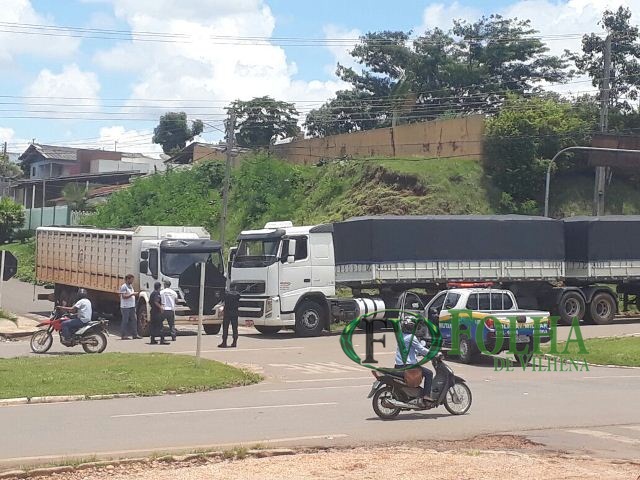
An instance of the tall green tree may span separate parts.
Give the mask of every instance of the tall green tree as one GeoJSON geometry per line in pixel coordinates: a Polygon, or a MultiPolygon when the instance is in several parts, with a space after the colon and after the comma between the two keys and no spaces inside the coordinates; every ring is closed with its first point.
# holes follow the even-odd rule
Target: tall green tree
{"type": "Polygon", "coordinates": [[[254,98],[248,101],[235,100],[230,107],[236,115],[236,140],[239,146],[254,149],[265,148],[280,139],[297,136],[300,132],[298,125],[298,113],[294,104],[276,100],[268,96],[254,98]]]}
{"type": "Polygon", "coordinates": [[[70,183],[64,186],[62,193],[63,198],[69,207],[74,210],[84,210],[87,208],[89,191],[86,185],[81,183],[70,183]]]}
{"type": "Polygon", "coordinates": [[[593,86],[601,89],[604,76],[604,59],[605,39],[608,34],[611,38],[611,52],[610,89],[609,100],[611,108],[624,112],[632,112],[634,108],[630,102],[638,99],[638,93],[640,86],[640,40],[638,27],[631,22],[632,13],[630,9],[620,6],[616,11],[606,10],[600,23],[604,31],[600,34],[593,33],[583,36],[581,52],[568,53],[568,57],[575,62],[578,69],[591,77],[593,86]]]}
{"type": "Polygon", "coordinates": [[[153,142],[161,145],[165,154],[173,154],[185,147],[187,142],[191,141],[196,136],[202,133],[204,127],[202,120],[194,120],[190,126],[185,112],[168,112],[160,117],[158,126],[154,129],[153,142]]]}
{"type": "Polygon", "coordinates": [[[537,33],[528,20],[509,19],[494,14],[474,22],[455,21],[451,30],[432,29],[416,38],[411,38],[411,32],[391,31],[367,33],[350,53],[363,67],[359,74],[355,69],[337,65],[337,76],[352,85],[352,91],[358,93],[350,98],[343,92],[320,108],[311,112],[305,125],[309,134],[321,135],[330,129],[325,127],[333,120],[344,130],[362,130],[390,125],[394,118],[400,123],[432,119],[446,113],[478,113],[495,112],[510,92],[526,93],[535,91],[541,81],[562,82],[568,77],[567,62],[560,57],[548,55],[548,49],[542,41],[533,35],[537,33]],[[345,97],[352,100],[352,104],[341,106],[345,97]]]}
{"type": "Polygon", "coordinates": [[[25,211],[21,205],[6,197],[0,199],[0,242],[4,242],[10,239],[13,231],[20,228],[24,225],[25,217],[25,211]]]}
{"type": "Polygon", "coordinates": [[[23,175],[23,172],[20,166],[10,161],[8,156],[4,156],[0,153],[0,176],[3,177],[15,178],[23,175]]]}
{"type": "MultiPolygon", "coordinates": [[[[561,100],[551,95],[544,97],[524,98],[510,97],[498,115],[488,121],[485,146],[485,167],[488,174],[492,176],[498,187],[502,189],[501,205],[504,211],[530,214],[539,212],[539,204],[543,197],[546,170],[548,163],[560,149],[570,146],[588,144],[592,126],[593,119],[576,109],[570,102],[561,100]]],[[[575,167],[571,161],[563,160],[559,163],[561,171],[575,167]]]]}

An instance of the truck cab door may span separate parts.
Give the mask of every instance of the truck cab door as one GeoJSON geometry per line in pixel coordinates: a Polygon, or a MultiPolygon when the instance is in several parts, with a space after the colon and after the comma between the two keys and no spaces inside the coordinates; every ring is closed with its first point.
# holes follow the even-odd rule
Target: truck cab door
{"type": "Polygon", "coordinates": [[[159,268],[159,256],[157,248],[151,248],[141,251],[140,255],[139,270],[139,277],[140,289],[150,291],[153,287],[153,283],[158,280],[159,268]]]}
{"type": "Polygon", "coordinates": [[[312,265],[311,258],[309,254],[309,243],[308,236],[304,235],[285,238],[282,243],[282,248],[280,258],[280,263],[279,288],[281,300],[281,309],[285,312],[290,312],[294,310],[297,302],[301,295],[312,289],[312,265]]]}

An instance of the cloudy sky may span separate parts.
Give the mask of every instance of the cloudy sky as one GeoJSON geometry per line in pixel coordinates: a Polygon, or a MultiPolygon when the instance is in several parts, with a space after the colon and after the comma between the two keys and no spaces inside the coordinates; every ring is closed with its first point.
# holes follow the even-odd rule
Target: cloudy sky
{"type": "MultiPolygon", "coordinates": [[[[41,143],[108,148],[139,152],[156,155],[161,149],[150,142],[152,130],[163,111],[184,110],[206,122],[203,140],[220,140],[225,105],[236,98],[249,99],[260,94],[295,102],[302,113],[318,106],[344,85],[334,75],[336,61],[349,62],[348,44],[363,32],[386,29],[422,31],[437,26],[449,29],[453,18],[473,20],[484,14],[499,13],[506,16],[531,19],[554,53],[579,48],[579,34],[601,31],[597,23],[604,9],[625,5],[631,7],[635,23],[640,22],[640,0],[502,1],[460,0],[452,3],[417,0],[340,0],[104,0],[1,0],[0,33],[0,141],[7,141],[11,152],[19,152],[34,138],[41,143]]],[[[588,83],[574,83],[565,89],[579,92],[591,88],[588,83]]]]}

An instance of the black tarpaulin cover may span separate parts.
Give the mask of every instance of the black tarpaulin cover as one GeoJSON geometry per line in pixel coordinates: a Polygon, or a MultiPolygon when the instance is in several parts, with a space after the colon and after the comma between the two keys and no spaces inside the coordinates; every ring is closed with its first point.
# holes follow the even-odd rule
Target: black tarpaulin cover
{"type": "Polygon", "coordinates": [[[621,260],[640,259],[640,251],[638,247],[640,239],[640,216],[602,216],[600,217],[572,217],[564,220],[565,230],[566,260],[582,262],[608,260],[621,260]]]}
{"type": "Polygon", "coordinates": [[[564,243],[563,222],[549,218],[513,215],[498,216],[380,216],[358,217],[333,224],[336,265],[428,261],[545,260],[564,260],[564,243]]]}

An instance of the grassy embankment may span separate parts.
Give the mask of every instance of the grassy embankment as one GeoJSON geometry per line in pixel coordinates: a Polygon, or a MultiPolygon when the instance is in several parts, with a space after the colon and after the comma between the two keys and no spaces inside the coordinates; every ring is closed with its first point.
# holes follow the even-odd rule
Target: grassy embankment
{"type": "Polygon", "coordinates": [[[202,359],[199,366],[195,366],[195,358],[190,356],[155,353],[149,354],[135,354],[107,353],[96,355],[74,355],[50,357],[23,357],[7,359],[0,359],[0,377],[2,381],[1,398],[67,395],[94,395],[124,393],[133,393],[143,395],[156,395],[166,391],[183,393],[227,388],[257,383],[263,379],[260,375],[246,371],[213,360],[202,359]]]}
{"type": "MultiPolygon", "coordinates": [[[[627,337],[595,338],[584,340],[584,346],[588,353],[584,354],[579,352],[579,347],[577,343],[571,342],[568,349],[568,353],[564,354],[565,347],[565,343],[558,343],[557,350],[560,358],[571,358],[575,360],[585,360],[589,363],[601,365],[612,365],[640,367],[640,337],[636,336],[629,336],[627,337]]],[[[544,351],[548,352],[550,347],[545,345],[544,351]]]]}

